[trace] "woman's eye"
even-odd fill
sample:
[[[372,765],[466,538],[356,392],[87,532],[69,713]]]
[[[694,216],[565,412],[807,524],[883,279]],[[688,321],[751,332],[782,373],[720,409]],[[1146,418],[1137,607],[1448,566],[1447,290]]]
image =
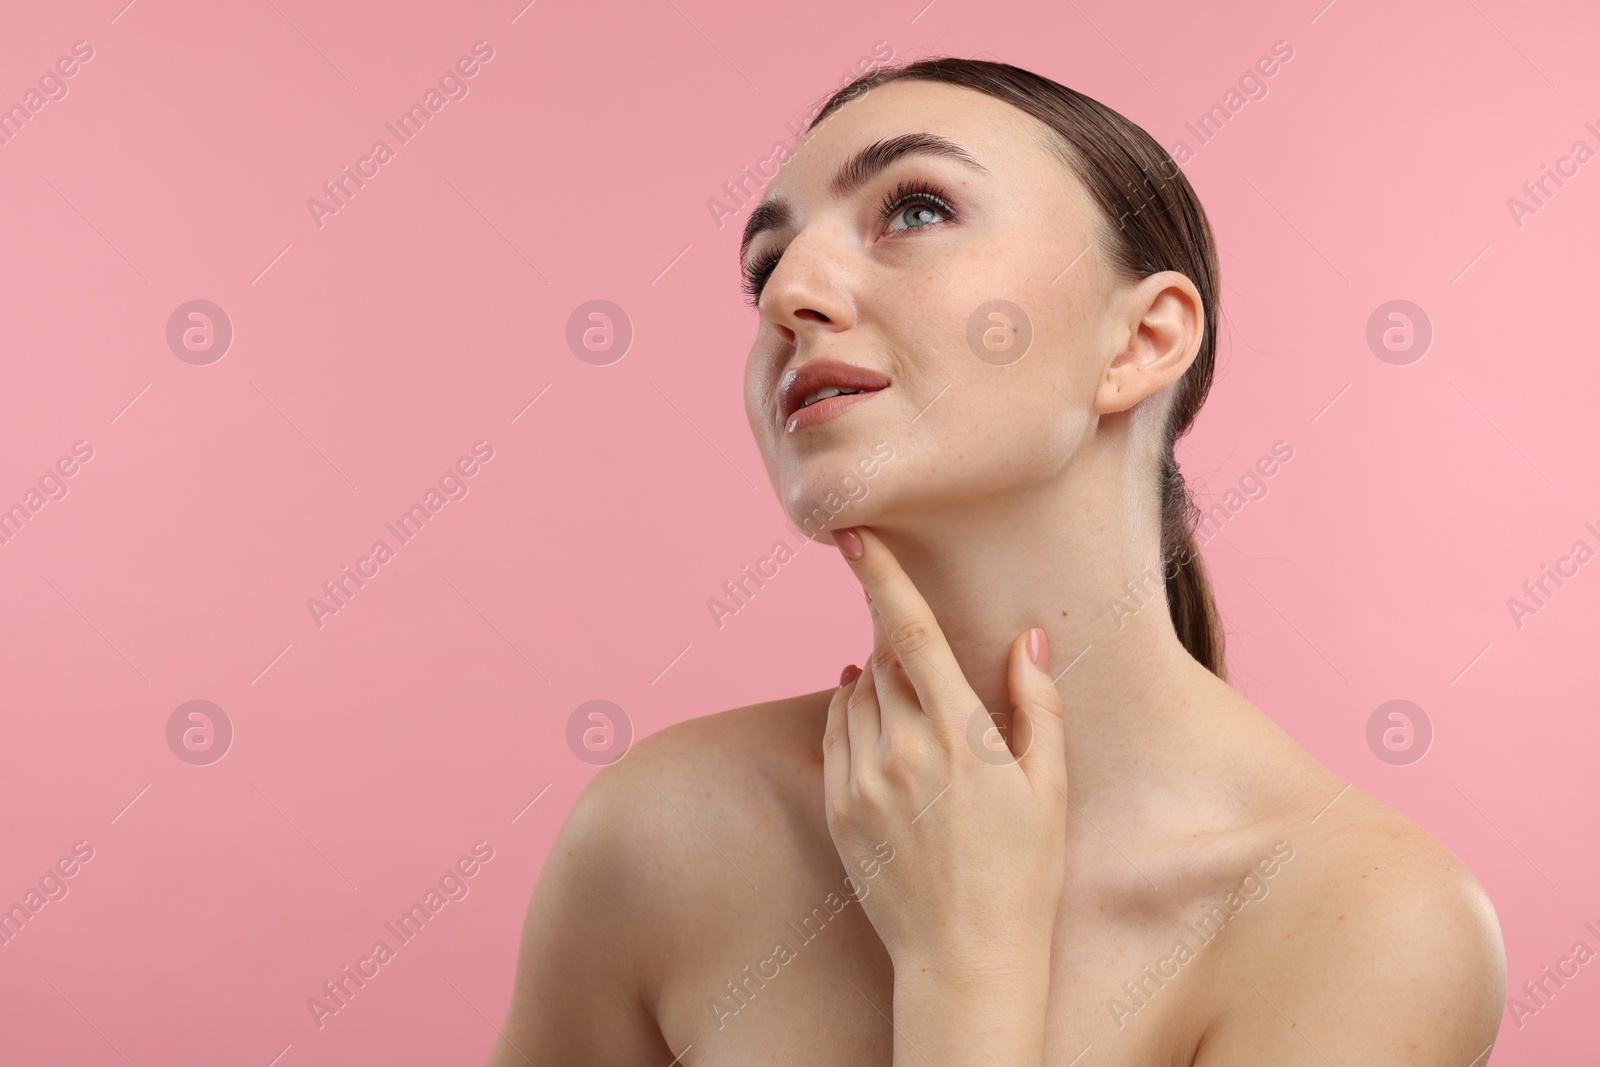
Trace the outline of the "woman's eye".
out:
[[[896,233],[954,220],[957,214],[949,205],[942,189],[925,181],[914,180],[899,183],[892,192],[885,196],[880,206],[880,217],[888,226],[888,232]]]
[[[887,233],[899,233],[957,219],[956,211],[945,202],[943,189],[922,181],[901,182],[877,207],[878,218],[887,225]],[[754,258],[744,272],[742,288],[751,307],[758,307],[766,282],[781,258],[783,252],[771,252]]]
[[[919,200],[894,213],[890,221],[889,232],[900,232],[901,230],[915,228],[945,219],[944,213],[931,203]],[[907,224],[899,228],[894,224],[903,221]]]
[[[745,269],[742,287],[750,306],[758,307],[761,294],[768,278],[776,266],[781,254],[769,254],[755,260]]]

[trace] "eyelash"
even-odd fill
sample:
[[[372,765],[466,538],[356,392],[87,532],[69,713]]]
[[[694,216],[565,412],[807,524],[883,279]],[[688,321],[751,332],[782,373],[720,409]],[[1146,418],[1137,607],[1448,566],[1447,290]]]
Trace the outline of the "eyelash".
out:
[[[910,203],[921,201],[935,207],[948,221],[955,218],[955,213],[948,203],[944,191],[931,183],[919,179],[900,182],[891,193],[886,194],[879,209],[879,222],[887,223]],[[755,259],[745,270],[743,288],[751,306],[758,306],[761,292],[767,278],[781,257],[782,252],[769,252]],[[925,228],[919,225],[910,229]]]

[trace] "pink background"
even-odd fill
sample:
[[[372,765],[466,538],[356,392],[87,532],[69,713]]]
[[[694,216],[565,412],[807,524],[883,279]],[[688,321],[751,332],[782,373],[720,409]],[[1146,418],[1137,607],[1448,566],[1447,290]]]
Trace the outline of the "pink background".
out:
[[[1513,991],[1600,924],[1595,833],[1600,562],[1591,562],[1519,629],[1505,602],[1600,523],[1594,328],[1600,161],[1592,161],[1519,228],[1506,202],[1600,123],[1599,15],[1586,4],[1170,4],[826,4],[490,2],[427,4],[108,2],[11,5],[0,38],[0,105],[19,100],[80,39],[94,54],[0,151],[0,506],[11,507],[80,439],[94,454],[0,551],[4,732],[0,756],[0,905],[15,902],[80,839],[95,855],[0,953],[0,1025],[8,1062],[40,1064],[481,1064],[508,1003],[523,911],[550,842],[594,768],[568,750],[567,717],[585,700],[615,701],[642,736],[689,717],[830,685],[870,636],[832,550],[809,546],[719,631],[705,602],[787,533],[744,420],[740,373],[755,321],[737,293],[738,216],[719,230],[708,205],[881,40],[901,59],[948,52],[1031,67],[1119,108],[1169,147],[1279,39],[1295,54],[1185,167],[1216,227],[1226,283],[1218,382],[1179,459],[1205,501],[1219,500],[1280,439],[1295,455],[1209,544],[1237,685],[1333,771],[1410,815],[1463,857],[1498,905]],[[495,850],[469,888],[319,1030],[305,1003],[480,839]],[[481,439],[494,459],[320,629],[306,604]],[[305,202],[355,160],[478,39],[494,58],[336,214],[314,222]],[[1507,1013],[1494,1064],[1557,1064],[1592,1050],[1600,964],[1590,964],[1520,1030]],[[203,767],[178,760],[165,735],[174,708],[196,698],[220,705],[236,732],[226,758]],[[591,366],[566,345],[568,315],[595,298],[621,305],[636,334],[620,362]],[[1368,749],[1367,719],[1389,699],[1415,701],[1435,731],[1424,759],[1395,767]],[[220,361],[191,366],[167,347],[168,316],[194,298],[222,306],[235,335]],[[1420,361],[1393,366],[1367,347],[1368,317],[1393,298],[1424,308],[1435,338]]]

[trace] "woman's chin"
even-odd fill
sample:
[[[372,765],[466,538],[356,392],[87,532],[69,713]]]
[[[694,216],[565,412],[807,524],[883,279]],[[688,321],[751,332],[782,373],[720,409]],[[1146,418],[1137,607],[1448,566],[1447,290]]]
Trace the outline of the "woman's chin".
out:
[[[779,496],[790,521],[815,539],[821,531],[857,525],[869,525],[885,503],[895,464],[895,449],[888,442],[881,442],[864,456],[847,462],[819,458],[804,465],[803,470],[791,472],[797,477],[785,478]]]
[[[861,525],[872,525],[876,515],[846,499],[836,498],[830,501],[826,498],[811,501],[808,507],[785,508],[790,524],[812,539],[824,543],[831,543],[831,531]]]

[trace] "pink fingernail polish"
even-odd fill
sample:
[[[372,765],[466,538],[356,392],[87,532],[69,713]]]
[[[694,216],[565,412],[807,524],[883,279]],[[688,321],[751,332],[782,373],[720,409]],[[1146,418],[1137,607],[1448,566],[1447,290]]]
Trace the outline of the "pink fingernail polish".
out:
[[[864,545],[859,535],[853,529],[847,528],[834,531],[833,536],[836,544],[846,558],[853,561],[862,559],[864,552]]]
[[[1041,670],[1047,669],[1048,661],[1048,647],[1047,638],[1042,628],[1031,628],[1028,634],[1028,650],[1030,658]]]

